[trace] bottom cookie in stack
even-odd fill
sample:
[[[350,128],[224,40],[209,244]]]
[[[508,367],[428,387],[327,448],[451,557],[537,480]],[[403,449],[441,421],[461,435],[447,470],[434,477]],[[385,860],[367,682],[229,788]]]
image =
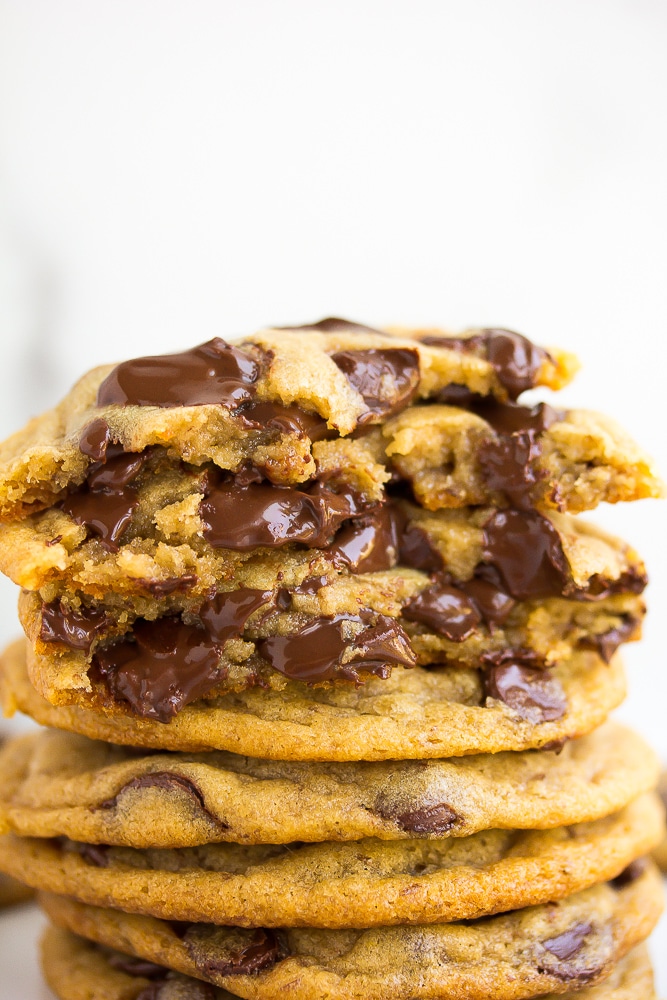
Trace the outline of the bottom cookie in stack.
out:
[[[133,957],[223,989],[245,1000],[272,1000],[279,995],[301,1000],[433,1000],[464,997],[468,1000],[517,1000],[552,993],[561,994],[595,984],[611,976],[625,956],[648,936],[662,909],[662,885],[657,871],[649,863],[636,872],[551,903],[472,921],[354,930],[335,930],[316,928],[249,929],[209,924],[180,924],[79,903],[71,898],[44,893],[39,900],[55,925],[105,947],[119,949]]]
[[[42,939],[42,967],[48,983],[61,1000],[88,1000],[92,997],[102,997],[106,1000],[235,1000],[234,995],[225,990],[170,970],[164,967],[91,942],[55,926],[49,926]],[[647,950],[640,945],[621,960],[611,974],[603,983],[559,996],[575,996],[580,1000],[655,1000],[653,976]]]

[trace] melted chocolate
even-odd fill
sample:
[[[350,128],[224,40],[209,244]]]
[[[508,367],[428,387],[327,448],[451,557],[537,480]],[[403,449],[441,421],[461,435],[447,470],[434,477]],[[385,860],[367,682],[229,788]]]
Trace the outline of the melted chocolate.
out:
[[[108,619],[104,611],[87,609],[76,611],[69,609],[58,599],[47,604],[42,603],[40,637],[42,642],[63,644],[71,649],[88,652],[95,638],[104,632]]]
[[[275,606],[276,594],[272,591],[264,591],[245,588],[239,588],[233,591],[218,594],[200,608],[199,615],[208,633],[215,642],[222,646],[230,639],[241,634],[248,619],[259,608],[267,606]]]
[[[393,811],[380,808],[380,815],[384,818],[394,821],[400,829],[406,832],[418,835],[442,835],[452,830],[461,819],[448,803],[437,803],[403,811],[397,813]]]
[[[92,662],[114,699],[128,702],[135,714],[167,723],[181,708],[203,696],[226,677],[226,669],[219,664],[219,652],[215,643],[204,628],[187,625],[176,618],[163,618],[156,621],[137,620],[134,625],[133,634],[135,641],[123,641],[96,653]]]
[[[509,661],[491,665],[484,673],[485,694],[506,704],[522,718],[529,720],[534,725],[562,718],[567,710],[567,700],[561,685],[547,670],[541,670],[526,666],[520,662]]]
[[[402,565],[429,573],[441,572],[445,564],[440,553],[434,545],[425,531],[416,525],[409,525],[402,532],[400,538],[399,558]]]
[[[490,581],[513,597],[519,600],[562,595],[570,590],[572,586],[568,565],[558,533],[550,521],[537,512],[508,510],[494,512],[484,526],[483,560],[490,566],[477,569],[477,575]]]
[[[371,573],[389,569],[396,565],[398,559],[399,541],[399,526],[395,513],[395,509],[390,506],[383,506],[377,510],[361,517],[353,523],[342,528],[328,552],[337,564],[347,566],[353,573]]]
[[[159,788],[171,794],[179,794],[186,793],[192,800],[197,810],[202,812],[219,827],[224,830],[229,829],[228,824],[218,818],[207,808],[203,794],[193,781],[177,773],[165,771],[147,773],[135,777],[122,786],[114,796],[100,803],[98,809],[115,809],[122,794],[129,790],[151,788]]]
[[[421,623],[454,642],[461,642],[473,634],[481,620],[481,616],[473,604],[460,589],[443,582],[438,582],[415,596],[403,609],[403,616],[409,620]]]
[[[581,949],[585,940],[592,932],[594,927],[589,923],[579,923],[556,937],[543,942],[545,948],[552,954],[561,960],[568,960],[578,953]]]
[[[207,487],[207,495],[200,505],[200,515],[205,526],[204,535],[211,545],[241,551],[248,551],[258,546],[276,548],[296,541],[314,547],[323,547],[329,544],[337,530],[344,521],[360,512],[358,502],[352,493],[336,493],[318,482],[305,490],[273,485],[265,482],[240,485],[238,478]]]
[[[609,883],[617,890],[621,890],[638,880],[646,871],[648,867],[648,858],[639,858],[632,862],[615,878]]]
[[[636,633],[639,622],[633,616],[627,616],[619,625],[603,633],[583,638],[579,643],[580,647],[595,650],[606,663],[610,662],[618,647]]]
[[[190,926],[184,935],[184,943],[198,970],[206,976],[255,975],[272,966],[286,957],[287,950],[278,933],[267,929],[244,929],[201,924]]]
[[[326,421],[316,413],[305,411],[297,405],[284,406],[271,402],[260,402],[254,401],[238,409],[237,416],[247,428],[254,429],[268,429],[277,431],[282,434],[295,434],[301,438],[308,437],[312,442],[338,437],[338,432],[328,428]]]
[[[418,351],[412,349],[388,348],[384,349],[354,350],[342,351],[331,355],[332,359],[345,375],[352,386],[364,399],[368,409],[359,419],[358,424],[375,423],[407,407],[417,393],[420,374]]]
[[[260,373],[260,366],[251,355],[219,338],[214,339],[182,353],[140,358],[124,362],[117,366],[100,385],[97,397],[97,406],[128,405],[166,407],[218,404],[233,410],[254,396],[256,389],[255,385]]]
[[[292,680],[304,681],[312,684],[338,679],[358,681],[360,671],[386,679],[394,666],[413,667],[416,661],[407,636],[396,620],[382,615],[374,615],[375,620],[352,639],[345,638],[344,627],[346,622],[362,622],[360,617],[348,615],[316,618],[297,632],[284,636],[271,636],[257,644],[259,651],[270,663],[273,668]],[[348,653],[352,655],[343,662],[343,656]]]
[[[386,335],[383,331],[337,317],[329,317],[316,322],[316,323],[290,327],[277,327],[274,329],[302,331],[312,330],[324,333],[366,333]]]
[[[475,353],[489,361],[495,371],[498,380],[505,390],[511,400],[516,400],[522,392],[535,386],[538,374],[543,364],[549,357],[547,352],[521,335],[512,331],[501,329],[485,329],[467,338],[430,336],[423,339],[423,343],[432,346],[448,348],[465,353]]]
[[[109,551],[114,552],[118,550],[121,537],[130,523],[133,515],[138,506],[138,499],[135,491],[129,488],[121,493],[91,492],[82,491],[70,494],[60,505],[61,509],[77,523],[98,537],[103,547]]]
[[[508,618],[516,604],[515,600],[497,586],[481,578],[473,578],[464,582],[457,582],[456,586],[466,594],[490,629],[504,624]]]
[[[82,453],[96,462],[103,462],[106,458],[107,448],[111,441],[110,430],[106,421],[102,418],[97,418],[84,428],[81,434],[79,442],[79,448]]]
[[[135,583],[139,585],[156,597],[161,598],[176,592],[184,592],[188,590],[197,583],[197,576],[194,574],[186,574],[180,577],[163,580],[152,578],[135,578]]]

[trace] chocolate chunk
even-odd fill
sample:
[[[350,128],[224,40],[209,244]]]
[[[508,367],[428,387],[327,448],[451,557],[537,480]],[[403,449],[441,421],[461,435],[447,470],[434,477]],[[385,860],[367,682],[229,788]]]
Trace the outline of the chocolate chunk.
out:
[[[72,493],[60,503],[61,509],[77,523],[98,537],[103,547],[109,551],[114,552],[118,550],[120,539],[131,521],[133,514],[139,505],[136,492],[129,487],[121,493],[91,492],[84,491]]]
[[[636,633],[639,623],[633,616],[627,615],[619,625],[610,629],[603,633],[586,637],[580,640],[579,646],[583,648],[594,649],[605,662],[609,663],[619,646],[626,641]]]
[[[50,643],[54,642],[61,643],[72,649],[88,652],[95,638],[104,632],[108,619],[104,611],[88,609],[77,611],[67,608],[60,600],[42,604],[40,638],[42,642]]]
[[[517,602],[497,586],[483,579],[473,578],[464,582],[457,582],[457,587],[464,592],[476,608],[485,622],[492,631],[495,626],[504,625]]]
[[[503,702],[520,716],[535,725],[562,718],[567,710],[567,700],[560,682],[546,670],[541,670],[526,666],[520,662],[503,662],[489,666],[484,673],[483,679],[486,695]]]
[[[564,419],[565,414],[542,402],[531,407],[512,402],[502,402],[484,397],[478,397],[470,408],[492,426],[498,435],[509,435],[524,432],[533,432],[537,435],[547,430],[555,423]]]
[[[260,374],[260,366],[251,355],[219,338],[215,338],[190,350],[180,353],[134,359],[119,364],[100,385],[97,397],[97,406],[124,405],[170,407],[217,404],[233,410],[252,398],[256,390],[255,384]]]
[[[138,620],[134,625],[133,636],[135,641],[127,640],[96,652],[92,663],[115,699],[127,702],[137,715],[167,723],[181,708],[203,696],[225,678],[227,671],[219,662],[219,652],[216,644],[204,628],[187,625],[178,619],[166,617],[153,621]]]
[[[255,975],[284,959],[288,953],[284,942],[277,932],[262,928],[248,929],[201,924],[189,926],[184,938],[184,943],[197,969],[205,976]]]
[[[84,428],[79,440],[79,448],[82,453],[96,462],[105,461],[107,448],[111,441],[110,430],[106,421],[102,418],[97,418]]]
[[[151,578],[135,578],[134,582],[155,596],[161,598],[176,592],[185,592],[197,583],[197,576],[194,574],[185,574],[179,577],[162,580]]]
[[[305,411],[296,405],[284,406],[271,402],[261,402],[253,401],[236,410],[237,417],[250,429],[268,429],[275,430],[282,434],[295,434],[302,438],[307,436],[312,442],[338,437],[338,432],[328,428],[327,422],[316,413]]]
[[[402,565],[429,573],[440,572],[443,568],[444,562],[440,553],[424,530],[415,525],[408,525],[400,535],[399,548],[399,558]]]
[[[633,593],[638,595],[642,593],[648,582],[648,578],[645,572],[637,567],[631,567],[624,571],[614,580],[609,580],[596,574],[589,579],[585,592],[577,593],[577,598],[584,600],[601,600],[615,594]]]
[[[306,681],[311,684],[338,679],[359,681],[359,671],[386,678],[394,666],[413,667],[416,661],[407,636],[396,620],[382,615],[375,615],[372,623],[351,638],[346,638],[345,623],[359,623],[363,621],[361,617],[346,615],[316,618],[297,632],[284,636],[272,636],[258,643],[258,649],[274,669],[292,680]]]
[[[406,619],[421,623],[454,642],[461,642],[471,636],[481,621],[481,616],[471,602],[461,590],[446,583],[438,582],[414,597],[403,609],[403,615]]]
[[[358,502],[352,493],[336,493],[318,482],[304,490],[270,484],[265,482],[242,485],[233,479],[228,479],[208,488],[207,495],[200,505],[200,515],[205,526],[204,535],[212,546],[248,551],[258,546],[276,548],[296,541],[313,547],[323,547],[329,544],[337,530],[345,520],[361,512]]]
[[[196,809],[206,814],[209,819],[224,830],[229,829],[229,825],[210,812],[205,802],[203,794],[193,781],[177,773],[166,771],[157,771],[143,774],[132,779],[122,786],[114,796],[100,803],[98,809],[115,809],[122,794],[129,790],[149,788],[159,788],[171,794],[176,793],[185,793],[192,799]]]
[[[324,333],[367,333],[385,335],[383,331],[336,317],[328,317],[315,323],[298,326],[282,327],[277,327],[274,329],[302,331],[312,330]]]
[[[93,866],[105,868],[109,866],[109,847],[104,845],[92,844],[78,842],[72,845],[73,849],[86,861]]]
[[[522,392],[535,386],[537,376],[543,364],[549,357],[547,352],[518,333],[503,329],[485,329],[467,338],[453,337],[424,337],[423,343],[432,346],[448,348],[466,353],[474,353],[488,360],[494,368],[498,380],[505,390],[511,400],[516,400]]]
[[[592,932],[594,927],[589,923],[579,923],[556,937],[543,942],[545,948],[559,959],[564,960],[570,959],[581,950],[585,940]]]
[[[399,539],[399,527],[394,509],[390,506],[384,506],[361,517],[353,523],[342,528],[328,552],[337,564],[347,566],[354,573],[371,573],[389,569],[396,565],[398,559]]]
[[[639,858],[630,863],[617,877],[612,880],[610,884],[617,890],[621,890],[638,880],[646,871],[648,867],[648,858]]]
[[[275,606],[276,594],[272,591],[263,591],[240,587],[230,592],[220,593],[200,607],[199,615],[208,633],[221,647],[230,639],[241,634],[248,619],[257,609],[270,605]]]
[[[371,422],[376,423],[388,416],[396,413],[408,406],[418,390],[420,374],[418,351],[412,349],[385,349],[351,350],[338,352],[332,355],[332,359],[345,375],[352,386],[364,399],[368,409],[359,419],[360,424]]]
[[[149,979],[164,979],[169,971],[164,967],[143,959],[136,957],[119,953],[111,953],[108,957],[108,962],[111,967],[124,973],[130,976],[139,977]]]
[[[493,579],[493,574],[488,575],[478,567],[477,576],[488,579],[518,600],[564,595],[572,587],[569,569],[558,533],[550,521],[536,512],[508,510],[494,512],[484,525],[483,559],[498,575],[499,579]]]
[[[379,811],[383,818],[394,821],[400,829],[406,832],[419,835],[442,835],[452,830],[461,818],[447,803],[438,803],[408,810],[397,813],[380,807]]]

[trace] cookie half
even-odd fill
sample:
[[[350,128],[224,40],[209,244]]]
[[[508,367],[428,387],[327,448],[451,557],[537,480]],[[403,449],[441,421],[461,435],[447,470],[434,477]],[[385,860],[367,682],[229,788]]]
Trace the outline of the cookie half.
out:
[[[391,842],[369,839],[349,843],[295,844],[280,846],[220,844],[180,850],[132,849],[6,835],[0,839],[0,867],[29,882],[35,888],[73,897],[81,902],[180,921],[208,922],[249,927],[301,927],[354,928],[467,920],[556,900],[618,876],[630,878],[640,858],[653,849],[664,832],[663,812],[656,798],[644,796],[618,814],[595,822],[543,831],[490,830],[469,837]]]
[[[149,754],[55,731],[27,735],[13,742],[0,756],[0,771],[3,775],[0,811],[3,827],[25,836],[66,836],[77,841],[135,847],[184,847],[217,842],[261,844],[358,840],[369,836],[391,841],[468,835],[489,829],[536,830],[592,821],[610,815],[656,785],[659,767],[654,754],[636,734],[616,724],[609,724],[590,735],[567,744],[559,754],[549,751],[478,755],[444,760],[329,763],[311,763],[261,760],[220,752],[201,754]]]
[[[153,918],[86,906],[65,897],[43,894],[40,902],[54,923],[92,940],[227,989],[247,1000],[268,1000],[288,990],[295,1000],[383,1000],[389,995],[398,1000],[435,1000],[445,995],[464,995],[472,1000],[493,996],[501,1000],[535,997],[545,993],[563,993],[604,980],[627,953],[649,935],[663,908],[662,883],[651,867],[635,880],[618,887],[608,882],[554,903],[466,923],[340,931],[308,929],[275,931],[217,927],[211,924],[174,925]]]

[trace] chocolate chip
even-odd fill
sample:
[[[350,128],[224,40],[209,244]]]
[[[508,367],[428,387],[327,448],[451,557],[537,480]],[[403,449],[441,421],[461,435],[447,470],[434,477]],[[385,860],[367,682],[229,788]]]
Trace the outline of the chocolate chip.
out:
[[[613,938],[609,924],[595,929],[589,922],[580,922],[557,936],[543,941],[540,947],[541,952],[537,972],[546,974],[563,982],[584,984],[599,976],[612,959],[614,949]]]
[[[387,505],[360,517],[353,523],[343,527],[328,550],[335,563],[346,566],[354,573],[371,573],[389,569],[396,565],[399,546],[399,530],[394,508]]]
[[[381,816],[394,822],[402,830],[409,833],[421,835],[442,835],[452,830],[462,818],[446,803],[438,803],[398,812],[380,806],[378,811]]]
[[[133,634],[134,641],[127,640],[97,651],[93,660],[94,666],[114,699],[127,702],[137,715],[167,723],[182,707],[201,697],[223,680],[228,672],[219,664],[219,653],[216,644],[204,628],[188,625],[175,618],[166,617],[155,621],[138,620],[134,625]]]
[[[492,582],[518,600],[564,595],[572,586],[571,577],[558,532],[549,520],[537,512],[509,510],[496,512],[484,523],[483,559],[499,575],[496,579],[490,574]],[[477,576],[489,578],[478,566]]]
[[[410,525],[400,534],[399,549],[399,558],[402,565],[429,573],[438,572],[443,569],[444,562],[440,553],[424,530],[416,525]]]
[[[619,625],[610,629],[603,633],[582,638],[579,643],[580,647],[595,650],[606,663],[610,662],[618,647],[632,637],[636,633],[639,623],[633,616],[627,615]]]
[[[489,361],[495,371],[498,380],[505,390],[511,400],[516,400],[522,392],[535,386],[537,376],[543,364],[549,357],[547,352],[521,335],[512,331],[503,329],[485,329],[467,338],[429,336],[423,339],[423,343],[432,346],[447,348],[465,353],[475,353]]]
[[[585,940],[591,933],[593,929],[591,923],[580,923],[554,938],[543,941],[544,946],[547,950],[558,958],[564,960],[572,957],[581,950]]]
[[[197,811],[201,811],[220,828],[224,830],[229,829],[228,824],[210,812],[205,802],[203,794],[193,781],[177,773],[166,771],[156,771],[137,776],[123,785],[114,796],[100,803],[98,809],[115,809],[121,796],[126,792],[130,790],[150,788],[159,788],[170,794],[180,794],[184,793],[192,799]]]
[[[472,635],[481,621],[481,616],[471,602],[460,589],[445,583],[438,582],[414,597],[403,609],[403,616],[409,620],[421,623],[454,642],[461,642]]]
[[[352,386],[364,399],[368,409],[359,419],[359,423],[376,422],[405,408],[415,396],[419,385],[420,372],[418,351],[412,349],[391,348],[387,349],[353,350],[341,351],[331,355],[332,359],[345,375]]]
[[[190,926],[185,935],[184,943],[191,958],[199,972],[208,977],[215,976],[256,975],[284,959],[288,952],[284,941],[277,932],[266,929],[248,929],[216,926],[202,924]]]
[[[226,479],[219,483],[208,487],[206,496],[200,504],[200,515],[204,524],[204,535],[212,546],[248,551],[258,546],[276,548],[296,541],[313,547],[323,547],[330,543],[335,533],[344,521],[362,512],[352,491],[337,493],[317,481],[305,489],[273,485],[265,482],[240,485],[238,480]]]
[[[359,681],[359,671],[386,678],[394,666],[413,667],[416,661],[407,636],[396,620],[382,615],[375,615],[373,623],[368,625],[351,638],[346,638],[345,624],[350,623],[362,623],[362,617],[347,615],[316,618],[297,632],[284,636],[276,635],[261,641],[258,645],[259,652],[266,658],[274,669],[291,679],[315,683],[338,679]]]
[[[492,631],[495,626],[503,625],[507,620],[517,602],[496,585],[483,579],[473,577],[469,580],[464,582],[457,582],[457,587],[464,592],[477,609],[482,618]]]
[[[149,591],[153,596],[160,598],[164,597],[176,592],[185,592],[194,586],[197,582],[197,576],[194,574],[184,574],[183,576],[164,580],[153,578],[134,578],[134,583],[144,589]]]
[[[615,878],[610,883],[615,890],[620,890],[628,886],[636,881],[647,871],[648,865],[648,858],[639,858],[632,862]]]
[[[248,619],[257,610],[268,605],[275,606],[276,598],[275,592],[244,588],[238,588],[233,591],[218,594],[200,608],[199,615],[209,635],[222,647],[230,639],[241,634]]]
[[[168,970],[164,967],[140,958],[115,952],[108,955],[108,962],[111,967],[124,973],[129,976],[138,977],[149,979],[162,979],[166,977]]]
[[[327,317],[315,323],[298,326],[282,327],[275,327],[274,329],[284,330],[305,331],[311,330],[326,333],[367,333],[385,335],[383,331],[336,317]]]
[[[501,701],[523,718],[535,725],[562,718],[567,710],[567,700],[560,682],[546,670],[538,670],[518,662],[506,662],[490,665],[486,670],[483,677],[485,692],[487,696]]]
[[[338,432],[328,428],[326,421],[317,414],[305,411],[296,405],[284,406],[271,402],[260,402],[254,401],[244,405],[236,411],[236,415],[249,429],[268,429],[277,431],[282,434],[296,434],[299,438],[307,437],[313,442],[338,437]]]
[[[96,867],[106,868],[110,864],[108,853],[110,848],[104,845],[88,844],[80,842],[72,843],[73,849],[87,862]]]
[[[100,385],[97,397],[97,406],[122,405],[169,407],[217,404],[233,409],[252,398],[256,390],[255,384],[260,374],[260,366],[251,355],[219,338],[214,339],[182,353],[133,359],[118,365]]]
[[[60,643],[71,649],[88,652],[95,638],[104,632],[108,622],[108,617],[104,611],[84,608],[78,611],[68,608],[59,599],[47,604],[43,602],[41,612],[40,641],[50,643]]]

